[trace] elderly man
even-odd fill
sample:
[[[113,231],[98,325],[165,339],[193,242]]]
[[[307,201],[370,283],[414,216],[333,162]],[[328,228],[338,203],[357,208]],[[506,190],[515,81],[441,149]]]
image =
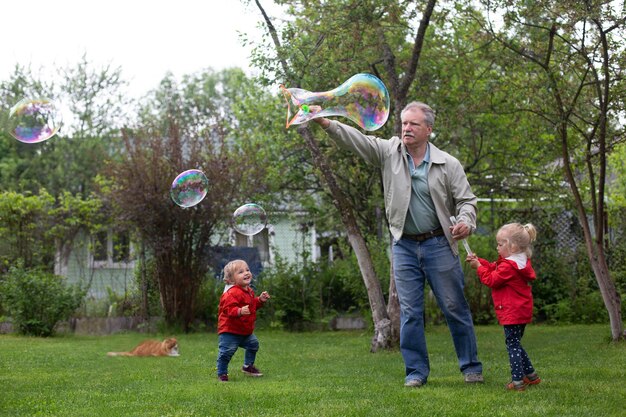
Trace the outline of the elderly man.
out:
[[[320,125],[337,145],[356,154],[382,171],[386,213],[394,240],[392,249],[394,274],[401,310],[400,346],[406,369],[405,386],[420,387],[426,384],[430,371],[424,326],[424,289],[427,280],[445,317],[452,336],[461,371],[467,383],[483,383],[482,364],[478,359],[476,339],[470,309],[464,294],[464,277],[459,259],[457,241],[470,235],[475,228],[477,199],[471,190],[465,173],[459,161],[429,142],[435,119],[434,111],[425,103],[411,102],[402,110],[402,136],[387,140],[365,135],[356,129],[333,120],[319,118],[311,119]],[[451,223],[450,216],[457,216],[457,225]]]

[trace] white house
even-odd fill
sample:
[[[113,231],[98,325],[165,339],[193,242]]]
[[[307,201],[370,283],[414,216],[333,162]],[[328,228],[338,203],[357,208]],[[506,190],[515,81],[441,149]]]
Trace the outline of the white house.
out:
[[[106,297],[110,290],[120,295],[136,287],[134,276],[137,256],[136,250],[128,235],[114,233],[110,231],[93,236],[79,234],[70,250],[63,253],[58,250],[55,259],[55,273],[67,278],[69,283],[89,283],[88,296],[98,299]],[[271,221],[264,230],[253,236],[246,236],[233,230],[229,231],[228,245],[219,247],[223,254],[225,249],[254,248],[255,258],[259,260],[262,268],[272,266],[278,256],[290,263],[301,262],[303,253],[308,253],[309,259],[315,261],[320,258],[320,248],[317,242],[317,233],[315,227],[306,222],[303,214],[289,215],[285,213],[275,213],[269,216]],[[250,253],[250,251],[240,250],[239,253]]]

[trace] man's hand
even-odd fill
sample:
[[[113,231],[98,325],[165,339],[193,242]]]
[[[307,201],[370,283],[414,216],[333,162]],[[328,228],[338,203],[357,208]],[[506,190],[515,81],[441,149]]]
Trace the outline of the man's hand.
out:
[[[471,232],[471,228],[463,222],[460,222],[455,225],[449,227],[453,239],[458,240],[464,239],[469,236]]]
[[[320,125],[324,129],[328,128],[330,124],[330,120],[326,118],[322,117],[318,117],[320,118],[314,118],[310,120]],[[320,112],[322,110],[321,106],[316,105],[313,105],[309,106],[309,111],[313,114]]]
[[[240,316],[246,315],[250,315],[251,314],[250,312],[249,305],[246,305],[240,309]]]

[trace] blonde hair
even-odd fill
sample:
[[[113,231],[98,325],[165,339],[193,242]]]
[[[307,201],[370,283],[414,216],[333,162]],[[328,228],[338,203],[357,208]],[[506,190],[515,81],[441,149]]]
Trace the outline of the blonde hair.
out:
[[[234,274],[237,268],[242,265],[246,265],[247,267],[247,262],[243,261],[245,260],[238,259],[230,262],[225,265],[223,271],[223,278],[224,282],[231,284],[233,283]]]
[[[536,240],[537,234],[535,226],[530,223],[523,225],[519,223],[510,223],[504,225],[499,229],[498,234],[504,235],[502,239],[507,241],[507,245],[510,251],[515,246],[518,250],[518,252],[524,252],[530,259],[532,255],[532,242]]]

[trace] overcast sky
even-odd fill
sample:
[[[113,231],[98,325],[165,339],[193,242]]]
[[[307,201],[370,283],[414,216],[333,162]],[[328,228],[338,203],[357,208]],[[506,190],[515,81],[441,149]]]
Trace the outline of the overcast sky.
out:
[[[173,72],[177,77],[211,67],[217,70],[235,66],[249,71],[249,48],[241,46],[238,30],[258,37],[257,23],[261,17],[254,3],[246,7],[238,0],[35,0],[23,1],[11,0],[0,2],[0,80],[7,80],[17,63],[30,67],[37,74],[42,68],[44,73],[79,62],[84,53],[90,63],[100,66],[109,64],[113,67],[121,67],[124,78],[131,83],[131,94],[139,96],[156,87],[167,71]],[[269,8],[272,4],[270,0],[261,3]]]

